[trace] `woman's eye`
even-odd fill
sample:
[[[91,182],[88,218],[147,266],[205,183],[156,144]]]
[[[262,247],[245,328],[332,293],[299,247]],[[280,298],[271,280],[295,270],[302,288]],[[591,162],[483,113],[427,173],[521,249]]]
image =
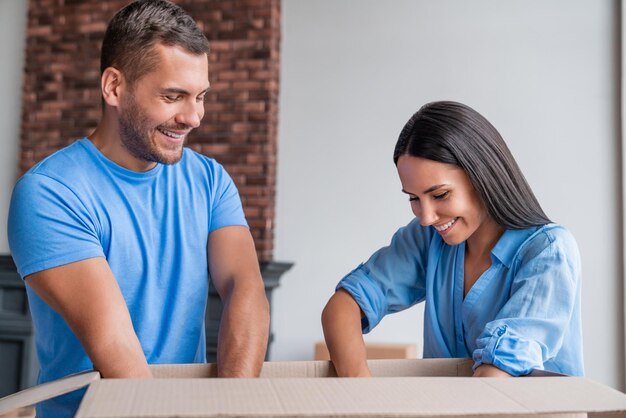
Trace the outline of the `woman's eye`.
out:
[[[411,202],[415,202],[419,201],[419,198],[415,196],[416,197],[409,197],[409,201]]]
[[[449,191],[446,191],[446,192],[433,196],[435,200],[440,200],[444,199],[449,195]]]

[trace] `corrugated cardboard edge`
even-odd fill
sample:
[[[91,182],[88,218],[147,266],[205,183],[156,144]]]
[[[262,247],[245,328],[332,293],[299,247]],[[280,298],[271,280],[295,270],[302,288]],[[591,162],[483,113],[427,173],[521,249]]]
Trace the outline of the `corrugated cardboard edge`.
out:
[[[415,343],[389,343],[365,342],[366,358],[369,359],[413,359],[417,358],[417,348]],[[323,341],[317,341],[314,347],[314,360],[330,360],[330,355],[326,343]]]
[[[560,417],[585,416],[587,411],[592,416],[618,416],[626,411],[626,395],[583,378],[557,377],[509,379],[449,377],[389,377],[365,379],[315,378],[256,379],[162,379],[114,381],[106,379],[91,384],[76,417],[94,418],[137,417],[149,418],[160,417],[332,417],[483,417],[506,416],[517,417]]]
[[[45,400],[77,390],[87,386],[94,381],[100,379],[100,373],[95,371],[87,371],[71,375],[60,379],[33,387],[16,393],[0,399],[0,416],[14,410],[32,405]]]
[[[573,413],[586,412],[590,416],[600,416],[596,414],[626,414],[626,398],[622,392],[584,377],[550,376],[544,376],[539,378],[521,379],[517,380],[511,379],[498,379],[482,378],[483,382],[499,392],[512,399],[516,399],[523,404],[532,403],[544,413],[559,412]],[[537,393],[551,393],[550,398],[537,398]],[[562,405],[559,411],[551,411],[552,405]],[[558,385],[561,390],[555,392],[553,388]],[[565,410],[564,405],[568,406],[571,410]],[[610,415],[614,416],[625,416],[623,415]]]
[[[293,377],[335,377],[336,373],[332,364],[330,361],[294,361],[292,362],[264,362],[260,377],[262,378]],[[217,377],[217,364],[209,363],[211,364],[173,364],[149,365],[154,378],[212,378]]]
[[[473,360],[469,359],[448,359],[380,359],[367,361],[373,377],[392,377],[431,376],[468,377],[472,375]],[[336,372],[331,361],[299,361],[277,362],[264,362],[260,377],[265,378],[328,377],[337,377]],[[154,378],[208,378],[217,376],[217,366],[213,364],[163,364],[163,365],[150,365]]]
[[[381,359],[367,361],[373,377],[441,376],[460,377],[472,376],[473,361],[469,359]],[[28,389],[0,399],[0,415],[16,409],[31,405],[81,388],[100,378],[99,373],[94,371],[86,371]],[[265,362],[260,377],[265,378],[331,377],[337,377],[332,361],[291,361],[289,362]],[[154,378],[209,378],[217,376],[217,364],[162,364],[164,365],[150,365]],[[530,375],[556,375],[549,372],[539,371]]]

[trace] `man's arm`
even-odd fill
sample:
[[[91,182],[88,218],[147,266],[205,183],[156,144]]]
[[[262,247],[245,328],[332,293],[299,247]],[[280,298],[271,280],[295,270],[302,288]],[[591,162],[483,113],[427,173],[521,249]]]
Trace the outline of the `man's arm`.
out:
[[[97,370],[106,378],[136,377],[152,377],[142,349],[133,327],[128,309],[116,280],[105,259],[101,257],[96,257],[41,271],[25,277],[26,283],[54,310],[61,315],[80,341]]]
[[[209,234],[208,245],[208,253],[209,271],[214,285],[224,304],[218,339],[218,377],[257,377],[260,373],[267,348],[269,329],[269,307],[252,237],[248,228],[240,226],[228,226],[213,231]]]

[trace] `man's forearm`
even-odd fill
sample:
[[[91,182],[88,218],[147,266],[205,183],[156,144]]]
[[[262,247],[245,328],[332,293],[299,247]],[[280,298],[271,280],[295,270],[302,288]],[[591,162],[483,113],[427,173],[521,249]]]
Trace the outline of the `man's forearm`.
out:
[[[127,335],[116,339],[107,339],[107,342],[93,344],[89,344],[86,348],[91,359],[94,364],[94,368],[99,371],[104,378],[150,378],[152,375],[141,347],[136,337]]]
[[[262,284],[258,286],[259,281],[253,280],[257,285],[234,287],[224,299],[224,307],[220,327],[218,343],[218,377],[257,377],[260,373],[266,352],[269,332],[269,322],[270,318],[268,302]]]
[[[38,272],[26,277],[26,284],[55,311],[62,317],[79,340],[96,369],[106,378],[133,378],[150,377],[151,375],[141,344],[135,332],[130,314],[118,284],[105,259],[100,256],[68,264]]]

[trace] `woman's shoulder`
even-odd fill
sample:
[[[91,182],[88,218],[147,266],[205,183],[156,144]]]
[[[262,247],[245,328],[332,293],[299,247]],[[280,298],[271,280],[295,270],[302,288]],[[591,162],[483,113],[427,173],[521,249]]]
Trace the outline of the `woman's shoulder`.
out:
[[[558,258],[562,257],[572,260],[579,260],[579,250],[575,239],[571,232],[563,226],[555,223],[548,224],[532,228],[532,231],[520,246],[515,258],[521,262],[536,258],[541,254],[545,254]]]

